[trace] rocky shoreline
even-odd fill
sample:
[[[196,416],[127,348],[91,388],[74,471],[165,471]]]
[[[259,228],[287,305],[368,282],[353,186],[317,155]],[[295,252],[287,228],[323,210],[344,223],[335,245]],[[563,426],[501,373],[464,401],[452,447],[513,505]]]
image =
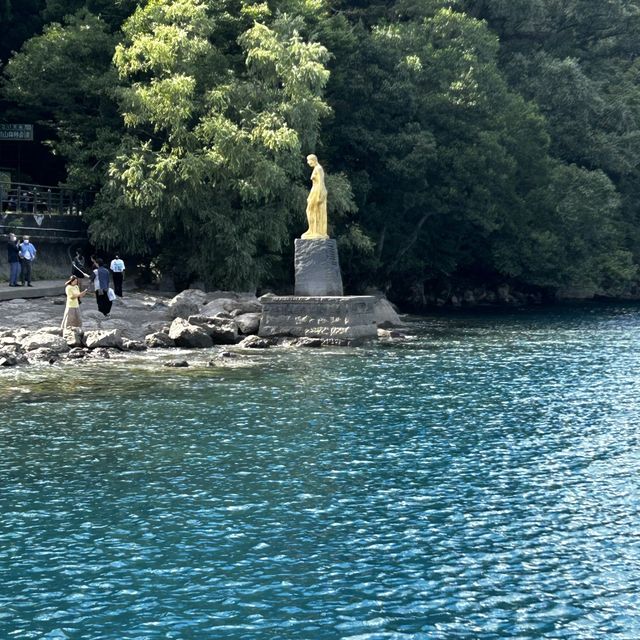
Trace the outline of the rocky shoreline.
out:
[[[263,349],[280,346],[295,347],[351,346],[349,341],[332,338],[299,337],[281,336],[265,338],[258,335],[262,313],[262,303],[255,295],[224,291],[208,292],[197,289],[188,289],[170,299],[144,292],[126,292],[126,298],[116,300],[108,318],[103,318],[91,298],[87,297],[81,306],[83,329],[68,329],[63,332],[59,327],[64,309],[64,296],[28,300],[16,299],[0,303],[0,367],[12,367],[21,365],[64,362],[87,358],[109,359],[112,353],[142,352],[151,349],[207,349],[224,346],[234,349],[221,353],[222,357],[233,358],[236,350]],[[404,334],[396,329],[404,325],[389,302],[381,297],[376,305],[376,321],[379,337],[385,339],[401,338]],[[166,363],[170,366],[188,366],[188,361]]]

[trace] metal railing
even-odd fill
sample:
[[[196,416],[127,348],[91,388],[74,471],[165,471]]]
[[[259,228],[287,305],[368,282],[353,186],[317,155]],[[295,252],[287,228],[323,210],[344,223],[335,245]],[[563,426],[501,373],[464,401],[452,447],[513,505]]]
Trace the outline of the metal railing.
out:
[[[92,194],[58,187],[23,183],[0,183],[0,211],[4,213],[16,213],[70,215],[82,215],[85,209],[92,202]]]

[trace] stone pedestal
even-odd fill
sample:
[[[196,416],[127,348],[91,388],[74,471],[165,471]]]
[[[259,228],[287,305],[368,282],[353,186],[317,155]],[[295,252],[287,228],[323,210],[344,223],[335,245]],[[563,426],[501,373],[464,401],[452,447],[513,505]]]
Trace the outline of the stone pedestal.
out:
[[[259,335],[263,337],[284,336],[321,338],[329,342],[350,343],[377,337],[374,308],[376,301],[375,296],[276,296],[268,294],[259,299],[263,306]]]
[[[320,240],[313,240],[295,239],[295,296],[343,296],[343,288],[338,256],[337,243],[334,239]]]

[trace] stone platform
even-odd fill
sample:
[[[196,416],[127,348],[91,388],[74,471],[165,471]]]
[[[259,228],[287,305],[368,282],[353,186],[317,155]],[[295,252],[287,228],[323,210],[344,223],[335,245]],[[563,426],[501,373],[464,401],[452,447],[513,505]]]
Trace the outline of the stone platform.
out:
[[[277,296],[268,294],[259,298],[263,306],[259,335],[263,337],[288,336],[299,337],[311,337],[350,343],[377,337],[377,326],[375,320],[376,296]]]
[[[31,287],[22,286],[20,287],[10,287],[7,282],[0,284],[0,301],[16,299],[22,299],[57,296],[64,296],[65,288],[65,278],[58,280],[34,280]]]

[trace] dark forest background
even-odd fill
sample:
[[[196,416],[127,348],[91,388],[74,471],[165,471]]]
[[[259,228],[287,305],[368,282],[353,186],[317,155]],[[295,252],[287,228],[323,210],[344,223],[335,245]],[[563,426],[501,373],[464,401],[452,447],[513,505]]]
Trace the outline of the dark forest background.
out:
[[[261,3],[241,0],[0,0],[2,86],[0,122],[37,124],[38,141],[30,146],[21,179],[66,186],[96,194],[89,215],[92,244],[107,251],[117,249],[155,272],[185,283],[198,280],[219,288],[290,288],[293,238],[306,229],[304,212],[309,173],[303,157],[315,152],[325,168],[330,196],[330,234],[338,240],[347,291],[355,293],[377,287],[395,300],[413,306],[509,298],[507,291],[524,293],[538,299],[567,296],[637,297],[639,291],[640,233],[640,0],[271,0]],[[11,163],[10,143],[0,143],[0,167]]]

